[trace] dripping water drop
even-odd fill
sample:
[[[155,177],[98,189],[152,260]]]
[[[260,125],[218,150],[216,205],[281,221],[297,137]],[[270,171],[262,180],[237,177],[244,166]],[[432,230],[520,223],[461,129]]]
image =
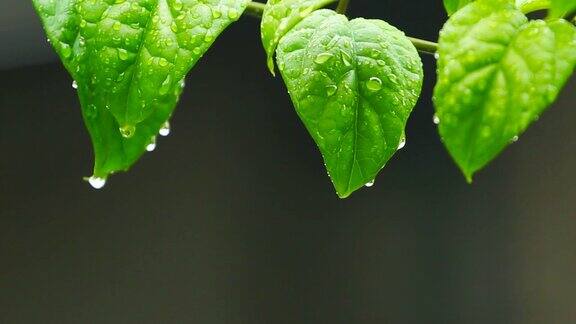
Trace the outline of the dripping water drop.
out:
[[[164,137],[169,135],[171,131],[171,128],[169,122],[165,122],[162,127],[159,131],[159,135],[164,136]]]
[[[146,146],[146,150],[149,152],[151,152],[155,150],[156,148],[156,137],[152,137],[152,139],[150,143]]]
[[[399,150],[405,147],[406,143],[406,138],[404,137],[402,138],[401,139],[397,148]]]
[[[94,176],[91,176],[88,180],[89,184],[95,189],[100,189],[104,187],[106,183],[106,180],[107,179]]]

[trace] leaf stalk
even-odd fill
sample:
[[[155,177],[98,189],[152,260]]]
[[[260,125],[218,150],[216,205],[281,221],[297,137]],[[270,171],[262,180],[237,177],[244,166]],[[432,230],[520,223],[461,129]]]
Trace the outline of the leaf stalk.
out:
[[[433,55],[437,50],[437,43],[433,42],[412,37],[408,37],[412,43],[419,52]],[[265,8],[265,4],[258,2],[252,1],[248,3],[245,12],[246,14],[253,17],[260,18],[262,17]],[[340,0],[338,7],[344,6],[347,8],[349,0]],[[324,6],[337,2],[339,0],[324,0]]]
[[[339,0],[338,5],[336,9],[336,12],[340,14],[346,14],[349,4],[349,0]]]

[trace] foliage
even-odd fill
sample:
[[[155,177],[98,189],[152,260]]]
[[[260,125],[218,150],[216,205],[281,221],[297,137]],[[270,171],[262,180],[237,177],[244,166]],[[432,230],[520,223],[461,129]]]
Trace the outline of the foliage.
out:
[[[237,0],[33,0],[50,42],[73,78],[80,100],[84,120],[92,139],[95,155],[94,173],[89,182],[96,187],[102,187],[110,174],[128,169],[146,151],[153,150],[157,133],[166,135],[169,131],[169,120],[184,86],[185,76],[209,48],[221,32],[245,12],[262,17],[261,35],[270,71],[275,74],[274,56],[298,114],[322,153],[328,173],[339,196],[343,198],[365,185],[371,185],[378,173],[405,142],[405,125],[419,97],[423,78],[422,65],[418,52],[436,52],[436,44],[407,37],[401,31],[381,20],[359,18],[350,20],[342,14],[324,8],[337,0],[269,0],[267,4]],[[576,28],[565,19],[576,7],[575,0],[443,0],[450,17],[441,31],[436,53],[438,78],[433,97],[437,113],[435,117],[444,144],[468,180],[518,137],[554,101],[576,66]],[[529,20],[525,13],[550,8],[547,20]],[[348,1],[342,0],[338,9],[346,8]]]

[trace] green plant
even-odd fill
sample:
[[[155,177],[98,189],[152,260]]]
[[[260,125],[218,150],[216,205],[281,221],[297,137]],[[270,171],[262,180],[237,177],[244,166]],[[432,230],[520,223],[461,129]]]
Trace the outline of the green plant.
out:
[[[102,187],[110,174],[127,169],[147,150],[154,150],[156,135],[169,133],[169,120],[184,86],[185,76],[225,28],[245,13],[262,18],[261,33],[270,71],[275,74],[274,56],[298,114],[321,151],[329,174],[339,196],[343,198],[365,185],[371,184],[379,171],[405,142],[404,130],[409,116],[419,97],[423,79],[422,64],[417,51],[434,54],[438,59],[438,79],[433,98],[436,108],[435,122],[446,147],[468,180],[518,137],[555,99],[574,69],[576,62],[576,27],[563,18],[576,8],[575,0],[443,0],[450,17],[441,32],[438,44],[405,36],[401,31],[381,20],[359,18],[350,20],[344,15],[349,1],[339,0],[336,11],[322,8],[334,4],[337,0],[269,0],[266,4],[244,0],[33,0],[50,41],[75,81],[85,122],[92,139],[95,155],[94,175],[88,180],[95,187]],[[550,8],[548,19],[528,20],[526,13]]]

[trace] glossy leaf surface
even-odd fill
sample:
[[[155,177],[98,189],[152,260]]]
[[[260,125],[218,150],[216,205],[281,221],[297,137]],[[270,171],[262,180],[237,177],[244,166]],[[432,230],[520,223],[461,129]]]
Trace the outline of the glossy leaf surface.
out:
[[[422,64],[415,48],[402,32],[380,20],[355,19],[350,21],[344,16],[329,10],[318,10],[307,17],[286,34],[280,41],[277,53],[278,66],[286,83],[297,112],[322,153],[328,172],[339,196],[346,197],[356,190],[373,181],[379,171],[405,141],[404,131],[407,120],[419,96],[422,83]]]
[[[105,179],[109,174],[129,168],[145,151],[147,146],[153,142],[160,129],[166,127],[184,85],[184,77],[211,45],[218,35],[232,22],[240,17],[248,1],[244,0],[216,0],[210,1],[182,0],[33,0],[34,4],[50,41],[75,81],[81,103],[84,119],[92,139],[95,153],[94,177]]]
[[[574,26],[563,20],[541,21],[529,21],[514,5],[514,1],[496,0],[479,0],[461,10],[452,16],[442,30],[439,45],[438,80],[434,94],[434,100],[439,121],[439,131],[446,147],[466,177],[470,182],[474,173],[483,167],[495,157],[508,145],[516,140],[524,131],[554,100],[572,72],[576,61],[576,34]]]

